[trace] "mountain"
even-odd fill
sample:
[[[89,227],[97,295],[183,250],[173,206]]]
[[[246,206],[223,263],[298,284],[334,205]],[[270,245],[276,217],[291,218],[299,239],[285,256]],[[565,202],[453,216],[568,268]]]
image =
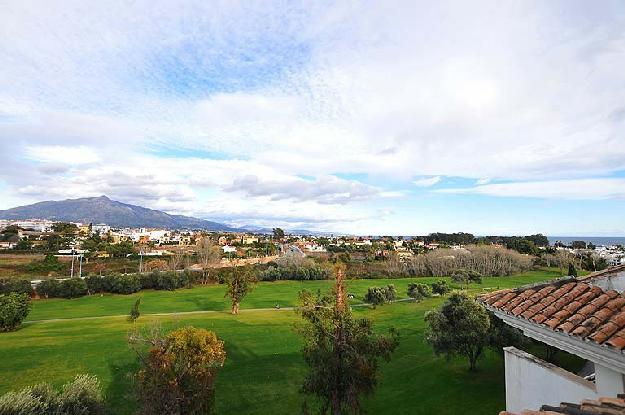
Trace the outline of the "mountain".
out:
[[[219,223],[181,215],[173,215],[163,212],[112,200],[105,196],[87,198],[71,199],[60,201],[47,201],[0,211],[0,219],[44,219],[88,223],[104,223],[113,227],[151,227],[173,229],[199,229],[211,231],[237,231],[238,229]]]

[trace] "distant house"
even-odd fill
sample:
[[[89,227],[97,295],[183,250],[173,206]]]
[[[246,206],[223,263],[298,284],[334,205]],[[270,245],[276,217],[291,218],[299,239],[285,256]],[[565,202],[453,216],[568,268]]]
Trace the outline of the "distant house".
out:
[[[524,335],[585,359],[594,373],[584,377],[579,376],[513,347],[505,347],[506,412],[511,413],[560,407],[562,402],[587,402],[584,400],[596,400],[601,403],[625,392],[625,264],[578,279],[569,277],[547,283],[494,292],[477,297],[480,302],[508,325],[522,330]],[[577,414],[596,413],[624,413],[620,412],[573,412]]]
[[[225,245],[222,247],[223,253],[236,253],[236,247],[234,247],[229,245]]]
[[[15,242],[3,241],[1,242],[0,243],[0,250],[7,250],[12,249],[18,244]]]

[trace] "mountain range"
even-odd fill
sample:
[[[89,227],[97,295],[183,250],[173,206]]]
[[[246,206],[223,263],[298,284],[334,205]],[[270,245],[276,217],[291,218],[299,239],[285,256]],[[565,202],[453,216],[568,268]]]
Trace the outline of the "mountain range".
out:
[[[18,220],[23,219],[44,219],[62,221],[88,223],[104,223],[113,227],[149,227],[173,229],[194,229],[212,231],[241,231],[242,229],[231,227],[221,223],[180,215],[173,215],[168,213],[139,206],[124,203],[112,200],[105,196],[54,201],[45,201],[0,211],[0,219]]]

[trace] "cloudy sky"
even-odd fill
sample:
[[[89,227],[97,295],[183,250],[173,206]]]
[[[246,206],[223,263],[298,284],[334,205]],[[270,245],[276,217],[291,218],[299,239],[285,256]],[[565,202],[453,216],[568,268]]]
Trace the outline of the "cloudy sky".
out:
[[[0,1],[0,209],[45,200],[104,195],[128,203],[240,225],[249,224],[373,234],[423,234],[434,231],[465,231],[483,234],[625,235],[625,4],[620,1],[495,1],[487,2],[373,1],[369,2],[139,1]]]

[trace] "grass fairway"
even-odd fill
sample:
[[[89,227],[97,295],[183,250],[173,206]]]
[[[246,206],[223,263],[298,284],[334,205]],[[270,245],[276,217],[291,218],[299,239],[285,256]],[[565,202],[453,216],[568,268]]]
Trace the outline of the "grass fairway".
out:
[[[191,325],[212,329],[225,341],[228,357],[225,366],[218,376],[216,406],[219,414],[278,414],[299,412],[302,400],[299,390],[305,371],[300,351],[301,344],[292,327],[300,320],[292,310],[253,310],[249,309],[272,307],[277,301],[283,306],[295,305],[298,290],[330,289],[332,281],[316,282],[285,282],[260,284],[241,305],[248,310],[235,317],[227,313],[227,302],[223,299],[224,287],[212,286],[174,292],[143,292],[142,318],[137,324],[145,325],[157,320],[167,327],[178,325]],[[72,378],[76,373],[91,373],[100,377],[115,414],[131,414],[134,408],[129,373],[136,369],[135,358],[126,343],[125,337],[131,326],[122,315],[127,314],[135,296],[121,296],[87,297],[74,300],[55,300],[35,301],[29,320],[89,317],[81,320],[57,320],[29,323],[16,333],[0,333],[0,393],[46,380],[58,385]],[[357,316],[365,315],[374,319],[378,331],[394,326],[401,332],[400,344],[390,363],[382,363],[380,382],[375,394],[366,399],[365,406],[369,413],[418,414],[495,414],[504,407],[503,360],[491,351],[479,364],[478,373],[468,373],[466,361],[459,359],[448,362],[434,356],[423,338],[425,312],[439,305],[442,298],[431,298],[419,303],[405,302],[382,306],[375,310],[364,307],[353,308]],[[471,291],[478,292],[485,288],[505,288],[559,277],[558,271],[544,270],[506,278],[485,278],[483,285],[471,285]],[[428,282],[434,279],[349,280],[348,291],[360,298],[368,286],[394,283],[400,295],[404,295],[407,284],[412,281]],[[170,313],[215,310],[211,313],[151,316],[147,313]]]

